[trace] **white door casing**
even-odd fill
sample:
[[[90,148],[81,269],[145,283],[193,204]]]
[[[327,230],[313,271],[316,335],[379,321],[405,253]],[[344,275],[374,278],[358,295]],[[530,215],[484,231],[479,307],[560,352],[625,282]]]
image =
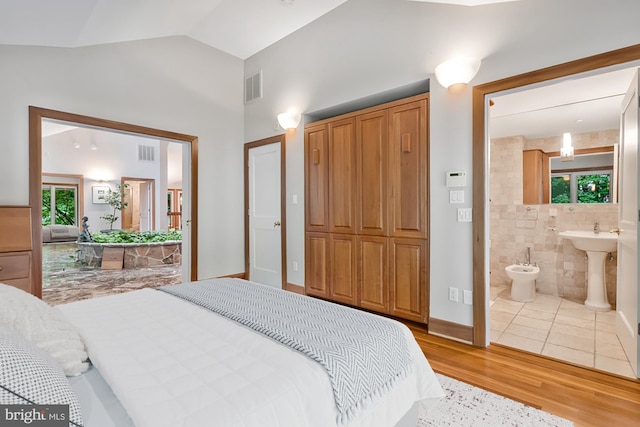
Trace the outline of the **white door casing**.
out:
[[[638,312],[640,308],[640,298],[638,290],[638,255],[639,251],[638,224],[640,213],[638,205],[639,198],[638,171],[638,147],[639,143],[638,122],[640,108],[638,94],[638,71],[634,78],[622,104],[621,122],[620,171],[619,226],[618,255],[616,332],[626,353],[636,377],[638,377],[639,367],[640,343],[638,339]]]
[[[253,281],[282,289],[282,259],[281,194],[281,144],[278,142],[250,148],[248,156],[248,187],[249,204],[247,213],[249,217],[249,279]]]

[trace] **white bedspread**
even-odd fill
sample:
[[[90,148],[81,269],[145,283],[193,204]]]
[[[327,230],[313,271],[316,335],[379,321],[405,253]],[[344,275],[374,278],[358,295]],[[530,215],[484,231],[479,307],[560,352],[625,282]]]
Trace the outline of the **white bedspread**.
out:
[[[76,327],[87,346],[90,358],[112,389],[137,427],[199,427],[203,426],[266,427],[336,426],[337,413],[330,382],[322,367],[302,354],[207,310],[162,292],[145,289],[133,292],[57,306]],[[413,372],[387,395],[384,402],[364,412],[350,423],[348,427],[389,427],[394,425],[416,400],[431,399],[436,400],[443,396],[442,388],[408,329],[407,334],[413,361]]]

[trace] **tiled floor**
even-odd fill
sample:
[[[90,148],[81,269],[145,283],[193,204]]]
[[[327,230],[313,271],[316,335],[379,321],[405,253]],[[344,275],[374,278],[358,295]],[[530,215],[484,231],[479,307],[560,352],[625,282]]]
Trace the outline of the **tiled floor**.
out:
[[[528,303],[511,301],[509,288],[491,286],[491,341],[512,347],[629,377],[635,378],[629,362],[615,333],[616,311],[596,312],[586,309],[584,305],[575,303],[555,296],[537,294],[535,301]]]

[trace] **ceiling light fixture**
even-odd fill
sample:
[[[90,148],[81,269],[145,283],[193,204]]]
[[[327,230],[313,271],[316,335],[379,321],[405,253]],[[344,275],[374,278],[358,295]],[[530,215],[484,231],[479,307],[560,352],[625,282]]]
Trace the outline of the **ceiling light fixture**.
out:
[[[77,149],[81,148],[80,147],[80,143],[76,141],[73,142],[73,147]]]
[[[561,161],[570,161],[574,160],[574,149],[572,145],[572,139],[571,134],[567,132],[563,134],[563,144],[561,148]]]
[[[301,118],[301,114],[299,113],[286,112],[284,113],[278,114],[277,119],[280,126],[284,129],[293,129],[297,128],[300,122]]]
[[[96,151],[98,148],[97,143],[94,141],[92,141],[90,147],[91,150]]]
[[[480,60],[474,58],[462,57],[458,57],[442,63],[435,68],[435,74],[436,78],[441,85],[446,88],[468,84],[475,76],[479,70],[481,62]]]

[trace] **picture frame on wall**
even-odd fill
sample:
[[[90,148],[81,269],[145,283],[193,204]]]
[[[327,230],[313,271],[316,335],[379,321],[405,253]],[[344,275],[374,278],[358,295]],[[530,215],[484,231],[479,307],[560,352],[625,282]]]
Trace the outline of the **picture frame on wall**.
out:
[[[92,203],[97,204],[105,204],[107,203],[105,199],[106,196],[109,191],[110,187],[108,186],[93,186],[92,189]]]

